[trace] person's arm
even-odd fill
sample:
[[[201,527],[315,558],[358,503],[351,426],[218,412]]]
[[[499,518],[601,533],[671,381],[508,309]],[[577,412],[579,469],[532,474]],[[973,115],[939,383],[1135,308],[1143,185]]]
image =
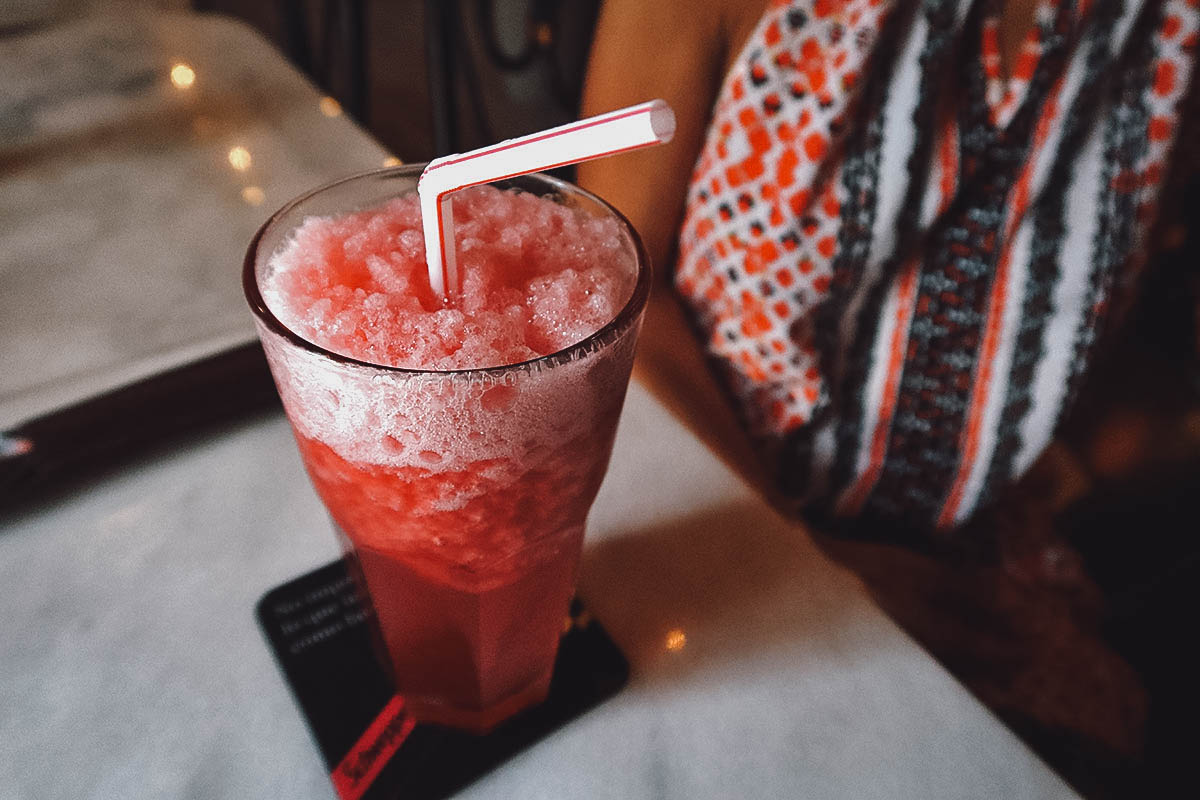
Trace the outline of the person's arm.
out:
[[[680,225],[689,178],[701,148],[730,48],[741,44],[748,15],[742,9],[739,20],[724,16],[728,3],[711,0],[701,2],[606,0],[598,23],[583,98],[584,117],[655,98],[664,99],[674,108],[678,126],[671,144],[580,165],[579,183],[612,203],[629,218],[642,237],[655,268],[656,278],[639,347],[636,374],[666,406],[744,477],[765,490],[761,468],[727,398],[710,373],[702,351],[670,286],[677,233]]]

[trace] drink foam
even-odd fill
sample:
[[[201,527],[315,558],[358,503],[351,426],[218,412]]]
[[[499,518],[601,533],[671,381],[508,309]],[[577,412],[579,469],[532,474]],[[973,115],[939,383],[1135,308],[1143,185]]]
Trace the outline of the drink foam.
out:
[[[547,198],[477,186],[455,195],[454,209],[463,291],[452,306],[441,303],[429,289],[416,195],[402,196],[380,207],[336,218],[308,217],[273,258],[261,283],[265,302],[286,327],[327,350],[378,364],[424,370],[472,370],[522,362],[566,349],[609,323],[627,302],[637,279],[632,241],[614,217],[596,218]],[[431,477],[445,475],[437,491],[416,504],[405,500],[408,515],[455,511],[542,468],[582,480],[595,469],[580,451],[594,448],[597,429],[609,436],[624,393],[636,330],[614,343],[505,370],[462,373],[389,371],[337,362],[294,346],[266,331],[262,338],[288,414],[300,437],[318,441],[349,462]]]
[[[262,288],[264,299],[282,323],[304,338],[334,352],[381,365],[436,370],[474,369],[512,364],[556,352],[578,342],[611,321],[631,294],[635,276],[628,266],[628,244],[615,217],[594,217],[546,198],[482,186],[456,193],[452,204],[463,290],[451,305],[435,297],[428,283],[417,195],[399,197],[381,207],[336,218],[308,217],[271,261]]]

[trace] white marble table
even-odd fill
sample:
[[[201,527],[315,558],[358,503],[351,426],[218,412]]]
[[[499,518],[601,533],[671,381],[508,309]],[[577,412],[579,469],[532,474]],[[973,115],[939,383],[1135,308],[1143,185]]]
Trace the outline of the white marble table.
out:
[[[239,276],[246,245],[257,227],[286,200],[323,182],[381,165],[389,154],[288,64],[272,46],[246,25],[221,16],[147,13],[123,17],[101,16],[0,38],[0,431],[31,417],[254,338],[253,327],[243,308]]]
[[[608,478],[594,509],[582,571],[582,593],[633,663],[628,688],[462,793],[470,798],[1057,798],[1074,796],[1070,789],[875,606],[857,580],[822,556],[803,530],[780,519],[636,383],[630,394]],[[318,753],[255,624],[252,606],[265,590],[337,556],[337,548],[281,415],[273,414],[120,473],[51,506],[0,521],[0,798],[332,798]],[[667,634],[678,629],[687,637],[681,650],[666,649]]]

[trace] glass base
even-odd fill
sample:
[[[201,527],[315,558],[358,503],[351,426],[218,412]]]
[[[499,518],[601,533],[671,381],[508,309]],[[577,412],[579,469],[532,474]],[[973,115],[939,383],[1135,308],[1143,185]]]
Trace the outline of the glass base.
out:
[[[405,696],[406,709],[419,722],[439,725],[467,731],[476,734],[485,734],[512,716],[543,701],[547,696],[552,675],[552,670],[536,680],[528,687],[485,709],[462,709],[420,697]]]

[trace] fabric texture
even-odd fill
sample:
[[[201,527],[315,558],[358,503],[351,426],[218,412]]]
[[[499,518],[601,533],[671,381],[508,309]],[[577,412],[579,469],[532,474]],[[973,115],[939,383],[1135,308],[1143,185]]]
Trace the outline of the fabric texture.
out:
[[[924,530],[956,527],[1034,462],[1078,389],[1116,297],[1139,273],[1195,56],[1200,16],[1197,0],[1043,0],[1007,80],[1000,75],[998,29],[1002,0],[803,0],[771,4],[723,83],[688,195],[674,283],[787,493],[822,514],[893,521]]]

